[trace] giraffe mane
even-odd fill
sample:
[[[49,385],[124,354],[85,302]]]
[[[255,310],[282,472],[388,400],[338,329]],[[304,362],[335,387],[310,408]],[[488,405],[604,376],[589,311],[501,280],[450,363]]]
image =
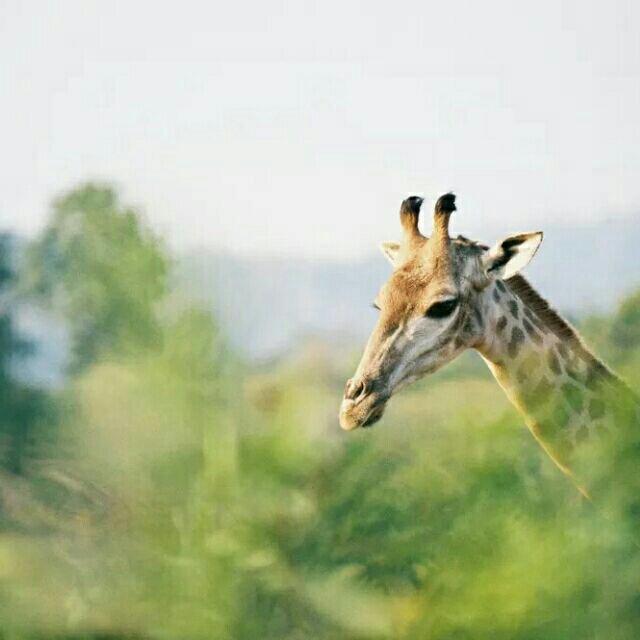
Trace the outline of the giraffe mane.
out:
[[[587,348],[576,329],[569,324],[530,284],[522,275],[517,274],[504,281],[508,286],[539,319],[542,323],[560,339],[568,344],[587,364],[598,377],[628,389],[627,385]]]
[[[538,317],[544,324],[548,328],[560,338],[573,343],[578,343],[581,348],[585,348],[581,339],[574,328],[565,320],[550,305],[531,285],[522,275],[517,274],[504,281],[509,287]],[[572,346],[577,346],[577,344],[572,344]]]

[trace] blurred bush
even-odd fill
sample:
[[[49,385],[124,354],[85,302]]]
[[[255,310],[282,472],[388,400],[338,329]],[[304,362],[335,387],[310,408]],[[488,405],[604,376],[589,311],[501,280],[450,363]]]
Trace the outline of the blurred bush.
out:
[[[0,638],[204,638],[227,639],[486,638],[498,639],[637,638],[640,627],[640,554],[634,481],[623,481],[639,469],[634,436],[624,453],[590,459],[604,478],[616,463],[624,469],[602,505],[587,504],[538,447],[489,375],[470,356],[395,398],[384,421],[374,429],[348,435],[339,433],[335,415],[342,385],[353,366],[353,357],[311,342],[284,361],[258,367],[241,362],[229,350],[212,317],[169,288],[171,260],[137,213],[121,205],[113,189],[87,184],[56,202],[50,224],[29,250],[19,290],[60,313],[71,328],[73,359],[65,388],[24,400],[7,373],[0,377],[3,396],[2,433],[5,441],[0,499]],[[640,378],[640,296],[627,298],[616,315],[585,322],[585,332],[637,382]],[[3,316],[0,365],[20,348],[8,316]],[[11,408],[16,401],[37,420]],[[18,444],[29,432],[30,447]]]

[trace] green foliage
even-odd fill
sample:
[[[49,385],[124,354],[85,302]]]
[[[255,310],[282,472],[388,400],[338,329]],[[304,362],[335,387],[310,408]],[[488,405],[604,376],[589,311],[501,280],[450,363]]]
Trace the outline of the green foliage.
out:
[[[613,320],[611,327],[611,342],[618,348],[622,350],[629,351],[640,348],[640,292],[636,292],[625,299],[620,306]]]
[[[25,289],[60,312],[71,330],[73,351],[72,370],[77,371],[104,355],[148,348],[159,340],[160,329],[155,314],[155,307],[167,291],[168,260],[155,237],[141,222],[134,211],[121,205],[114,190],[108,187],[87,184],[55,201],[52,217],[42,236],[30,249],[23,279]]]
[[[0,536],[0,636],[10,638],[77,638],[354,639],[635,639],[640,625],[640,557],[636,479],[639,457],[635,434],[629,433],[623,448],[586,451],[583,462],[599,478],[602,500],[596,507],[585,501],[536,444],[491,378],[472,357],[414,386],[393,401],[383,421],[373,429],[349,434],[340,433],[335,416],[343,382],[354,365],[349,357],[314,343],[283,362],[261,367],[243,365],[229,352],[210,314],[165,295],[169,261],[139,218],[119,205],[112,190],[86,186],[61,200],[43,237],[34,243],[25,277],[51,306],[62,311],[73,329],[75,373],[54,400],[60,424],[55,445],[25,479],[3,473],[3,532]],[[600,318],[584,325],[599,338],[598,347],[620,355],[620,332],[609,335],[610,318]],[[623,357],[630,379],[637,379],[640,368],[637,343],[632,342]],[[623,322],[632,337],[639,321],[624,305],[612,324]]]
[[[15,276],[11,262],[13,250],[11,237],[7,235],[0,235],[0,300],[3,304],[0,313],[0,408],[0,459],[6,468],[15,473],[21,472],[26,460],[33,452],[38,423],[45,411],[46,403],[44,395],[37,390],[15,380],[14,369],[24,356],[30,352],[31,345],[18,335],[10,304],[15,297],[14,286]]]

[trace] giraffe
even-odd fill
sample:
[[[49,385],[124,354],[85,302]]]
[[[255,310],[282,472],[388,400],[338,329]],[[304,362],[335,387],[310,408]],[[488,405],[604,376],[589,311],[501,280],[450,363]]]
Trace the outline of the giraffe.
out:
[[[542,231],[509,236],[491,248],[463,237],[449,237],[449,218],[456,209],[454,194],[442,195],[436,203],[431,237],[422,236],[417,226],[423,199],[412,195],[401,204],[400,217],[403,235],[401,243],[383,243],[382,250],[393,266],[393,273],[373,303],[380,313],[354,377],[347,381],[339,415],[340,425],[345,430],[371,426],[381,418],[390,396],[416,380],[439,369],[469,348],[477,350],[501,387],[523,417],[527,427],[559,468],[573,478],[579,490],[588,496],[588,481],[576,478],[571,464],[582,441],[595,441],[639,415],[636,397],[620,378],[590,352],[575,329],[558,314],[519,273],[534,256],[543,238]]]

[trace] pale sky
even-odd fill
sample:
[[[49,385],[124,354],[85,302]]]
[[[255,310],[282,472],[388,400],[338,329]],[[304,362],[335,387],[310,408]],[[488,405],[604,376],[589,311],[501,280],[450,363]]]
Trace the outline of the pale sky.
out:
[[[549,223],[586,224],[601,219],[640,216],[640,3],[632,1],[523,2],[387,1],[128,2],[0,0],[0,154],[0,225],[32,235],[43,225],[51,198],[86,178],[112,181],[121,187],[126,200],[142,207],[153,226],[178,250],[204,246],[246,253],[307,255],[311,258],[357,256],[373,251],[379,241],[398,238],[397,210],[401,199],[413,193],[426,195],[429,203],[441,192],[455,189],[460,199],[454,229],[488,241],[514,231],[543,228]]]

